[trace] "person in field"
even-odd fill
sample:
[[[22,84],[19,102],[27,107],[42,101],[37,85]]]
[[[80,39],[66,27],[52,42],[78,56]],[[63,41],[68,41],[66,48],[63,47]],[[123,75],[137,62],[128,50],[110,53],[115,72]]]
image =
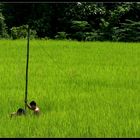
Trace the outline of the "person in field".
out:
[[[40,110],[38,106],[37,106],[35,101],[31,101],[30,104],[26,104],[29,109],[32,110],[33,110],[33,111],[35,115],[39,115],[40,114]]]
[[[10,115],[11,117],[15,116],[19,116],[26,115],[26,113],[24,109],[20,108],[15,112],[12,112]]]

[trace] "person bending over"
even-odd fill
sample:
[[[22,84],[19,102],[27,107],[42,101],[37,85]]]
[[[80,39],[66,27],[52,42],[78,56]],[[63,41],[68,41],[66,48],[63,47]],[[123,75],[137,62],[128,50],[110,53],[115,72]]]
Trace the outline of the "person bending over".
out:
[[[16,111],[18,112],[13,112],[9,115],[12,117],[15,116],[19,116],[26,115],[26,113],[24,109],[20,108]]]

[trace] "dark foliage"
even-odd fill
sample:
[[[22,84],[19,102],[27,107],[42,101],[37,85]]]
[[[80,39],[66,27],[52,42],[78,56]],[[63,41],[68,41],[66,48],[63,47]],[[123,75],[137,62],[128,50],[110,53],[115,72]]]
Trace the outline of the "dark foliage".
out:
[[[0,8],[2,15],[5,20],[0,19],[1,37],[6,36],[6,31],[8,31],[8,34],[11,35],[11,28],[17,27],[28,24],[30,25],[31,29],[36,31],[39,38],[65,39],[74,39],[86,41],[92,41],[97,40],[104,41],[102,40],[119,41],[140,41],[139,36],[140,7],[140,3],[129,2],[107,3],[92,3],[84,2],[80,3],[78,2],[72,3],[8,3],[0,4]]]

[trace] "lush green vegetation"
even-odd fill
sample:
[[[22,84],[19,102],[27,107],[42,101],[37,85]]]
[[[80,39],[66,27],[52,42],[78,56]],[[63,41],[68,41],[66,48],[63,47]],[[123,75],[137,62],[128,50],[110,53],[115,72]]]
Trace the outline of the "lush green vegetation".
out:
[[[17,117],[10,119],[9,114],[14,111],[15,111],[20,107],[24,107],[26,54],[26,40],[0,40],[0,86],[1,98],[0,137],[140,137],[140,90],[139,83],[140,85],[140,63],[139,59],[140,53],[140,43],[124,43],[102,42],[77,42],[75,41],[31,40],[30,45],[29,75],[28,103],[32,100],[36,100],[41,110],[41,114],[39,117],[33,116],[32,112],[29,110],[26,117]]]
[[[72,3],[13,3],[0,3],[0,32],[0,38],[4,37],[7,38],[7,32],[9,37],[14,39],[18,38],[22,38],[21,33],[24,34],[25,32],[23,28],[26,24],[29,24],[33,34],[37,33],[38,38],[64,39],[69,39],[83,41],[111,41],[134,42],[132,41],[139,42],[140,40],[140,2],[129,2],[107,3],[102,3],[74,2]]]

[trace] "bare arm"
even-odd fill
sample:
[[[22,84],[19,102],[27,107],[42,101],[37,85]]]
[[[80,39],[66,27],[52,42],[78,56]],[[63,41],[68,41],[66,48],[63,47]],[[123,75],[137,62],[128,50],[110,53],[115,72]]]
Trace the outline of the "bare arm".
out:
[[[26,104],[29,109],[33,110],[29,104]]]
[[[14,112],[12,112],[10,115],[11,119],[12,117],[13,116],[14,116],[18,113]]]

